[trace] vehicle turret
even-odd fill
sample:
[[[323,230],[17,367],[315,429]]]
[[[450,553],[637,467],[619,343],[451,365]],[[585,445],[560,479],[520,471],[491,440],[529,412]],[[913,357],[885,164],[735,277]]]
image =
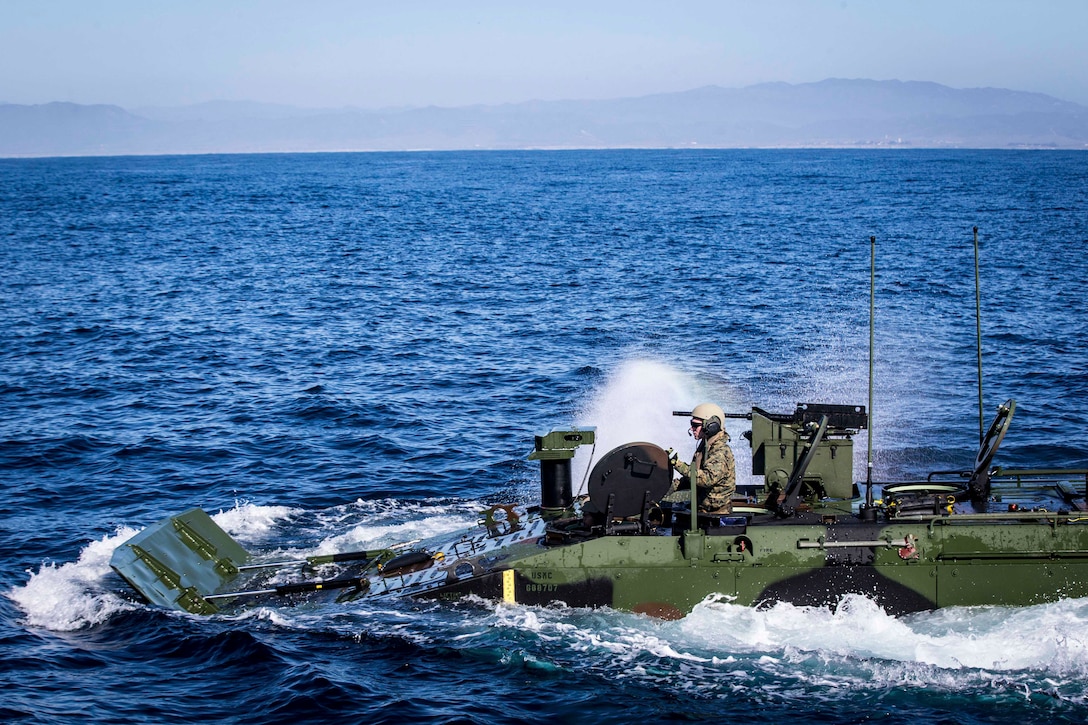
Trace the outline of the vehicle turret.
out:
[[[751,415],[752,429],[744,434],[752,446],[752,474],[764,477],[763,498],[776,510],[782,505],[792,508],[800,502],[831,504],[850,501],[860,495],[853,476],[853,436],[868,425],[868,417],[864,406],[801,403],[792,414],[775,414],[753,406]]]

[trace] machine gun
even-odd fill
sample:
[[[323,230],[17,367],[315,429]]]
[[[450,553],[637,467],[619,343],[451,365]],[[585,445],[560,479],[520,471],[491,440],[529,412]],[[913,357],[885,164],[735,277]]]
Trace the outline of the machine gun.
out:
[[[781,515],[790,515],[803,500],[816,501],[844,502],[846,506],[860,494],[853,478],[853,435],[869,426],[865,406],[822,404],[798,404],[793,414],[774,414],[754,406],[751,415],[752,429],[744,434],[752,446],[752,474],[764,476],[765,506]]]

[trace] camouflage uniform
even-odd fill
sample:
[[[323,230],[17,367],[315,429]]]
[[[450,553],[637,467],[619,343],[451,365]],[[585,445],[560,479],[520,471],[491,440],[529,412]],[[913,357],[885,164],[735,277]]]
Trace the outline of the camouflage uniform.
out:
[[[689,489],[690,485],[689,473],[693,466],[697,472],[696,484],[698,511],[706,513],[732,513],[732,498],[736,489],[735,460],[730,446],[728,433],[723,430],[708,440],[702,441],[697,449],[691,465],[680,461],[676,462],[674,468],[681,474],[681,478],[673,483],[671,491],[675,491],[680,488]]]

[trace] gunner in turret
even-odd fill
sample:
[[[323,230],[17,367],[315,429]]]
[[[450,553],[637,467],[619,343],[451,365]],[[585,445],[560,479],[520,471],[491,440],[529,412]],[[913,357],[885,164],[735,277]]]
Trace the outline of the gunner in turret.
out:
[[[692,410],[689,433],[700,442],[690,465],[679,460],[675,452],[671,453],[671,463],[680,476],[672,485],[670,493],[689,488],[691,471],[695,470],[698,508],[699,513],[722,514],[732,514],[732,498],[736,489],[735,459],[729,444],[730,437],[723,427],[724,413],[720,406],[712,403],[702,403]]]

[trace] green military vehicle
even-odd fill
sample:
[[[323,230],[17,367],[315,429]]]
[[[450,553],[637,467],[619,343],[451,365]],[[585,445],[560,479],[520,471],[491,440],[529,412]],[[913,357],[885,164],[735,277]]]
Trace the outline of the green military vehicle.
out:
[[[530,458],[541,462],[541,502],[533,507],[497,506],[482,512],[478,527],[440,541],[290,561],[271,561],[246,551],[198,508],[154,524],[116,549],[110,565],[151,604],[209,615],[287,596],[301,601],[327,592],[340,599],[419,597],[453,601],[473,596],[519,604],[614,608],[665,618],[680,618],[710,596],[753,607],[782,601],[799,605],[834,606],[848,593],[867,596],[893,615],[947,606],[1023,605],[1088,596],[1088,515],[1084,489],[1087,471],[1006,470],[992,466],[994,457],[1014,415],[1015,403],[1010,400],[999,408],[971,469],[933,474],[921,481],[855,484],[853,438],[869,425],[865,407],[802,403],[791,413],[771,413],[758,408],[731,417],[751,420],[752,471],[763,483],[738,495],[730,515],[695,515],[695,490],[666,496],[674,476],[668,453],[653,443],[633,442],[610,451],[591,466],[586,496],[572,496],[572,460],[579,449],[595,442],[595,429],[558,430],[537,438]]]

